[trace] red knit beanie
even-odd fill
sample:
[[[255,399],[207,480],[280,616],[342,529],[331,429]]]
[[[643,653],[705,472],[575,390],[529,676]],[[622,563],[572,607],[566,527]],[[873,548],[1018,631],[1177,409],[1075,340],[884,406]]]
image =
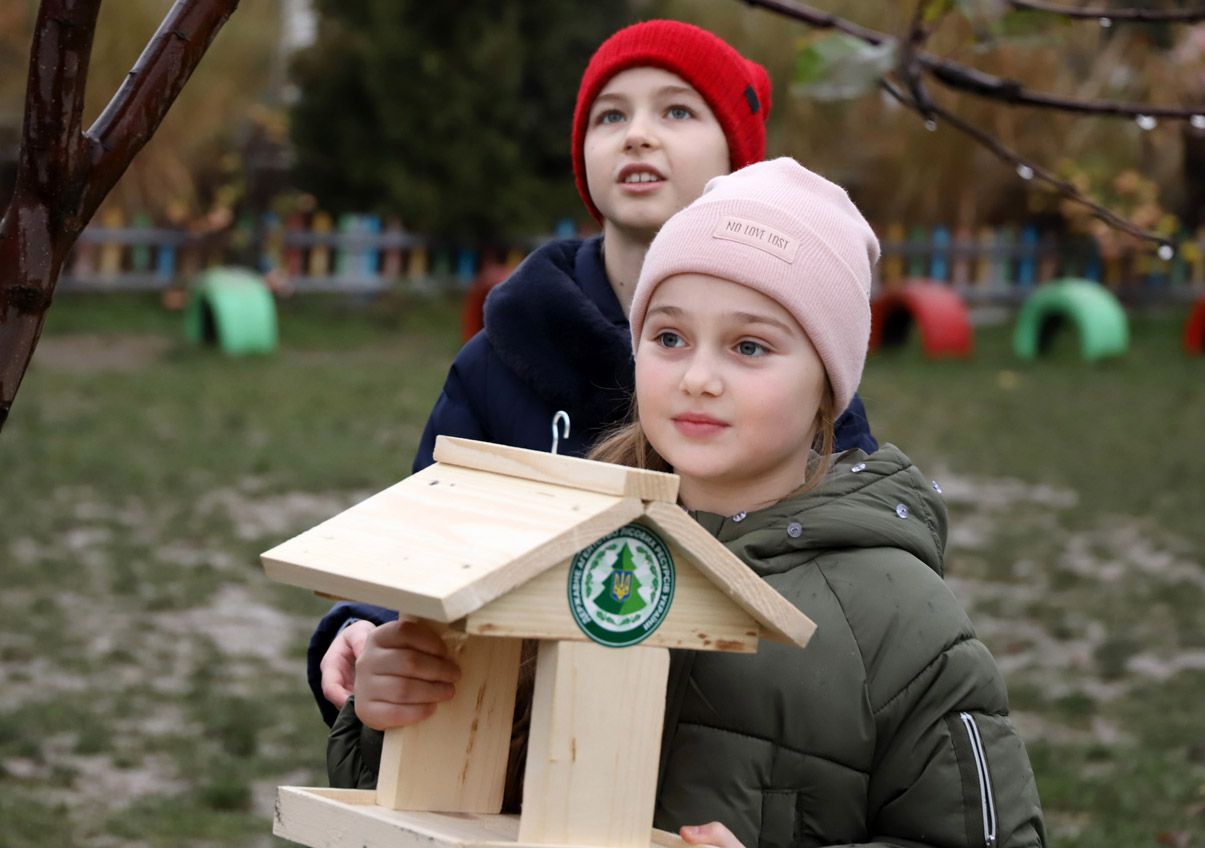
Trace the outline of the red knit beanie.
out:
[[[731,171],[765,159],[765,123],[771,108],[771,83],[765,68],[745,58],[718,36],[693,25],[673,20],[653,20],[632,25],[618,31],[604,42],[593,55],[583,75],[576,102],[572,135],[573,166],[578,191],[591,215],[601,222],[602,216],[589,195],[583,150],[590,110],[595,99],[610,79],[622,71],[637,67],[656,67],[676,74],[697,90],[714,113],[727,139]]]

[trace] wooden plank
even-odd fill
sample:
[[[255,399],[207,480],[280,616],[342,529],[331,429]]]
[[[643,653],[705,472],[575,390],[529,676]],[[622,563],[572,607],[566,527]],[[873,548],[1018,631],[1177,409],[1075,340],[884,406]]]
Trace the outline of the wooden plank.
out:
[[[508,839],[507,832],[517,833],[517,817],[396,811],[376,805],[373,801],[375,793],[369,790],[340,790],[281,787],[278,794],[273,832],[276,836],[314,848],[427,848],[434,845],[456,848],[483,848],[487,846],[514,845],[513,838]]]
[[[437,845],[452,848],[536,848],[517,843],[519,816],[499,815],[448,814],[396,811],[374,805],[374,791],[295,787],[279,787],[273,833],[284,839],[313,848],[430,848]],[[676,848],[686,845],[676,835],[652,829],[647,845],[651,848]],[[556,846],[542,845],[541,848],[577,848],[569,845]]]
[[[520,660],[521,640],[476,637],[449,630],[441,633],[449,650],[449,657],[459,665],[462,674],[452,700],[439,705],[432,716],[418,724],[387,730],[384,738],[377,792],[377,804],[399,810],[498,814],[502,805]]]
[[[647,505],[646,512],[648,519],[692,555],[696,566],[763,626],[764,638],[804,647],[816,627],[810,619],[773,589],[735,555],[721,544],[679,507],[655,502]]]
[[[590,643],[544,641],[540,643],[518,841],[525,844],[566,844],[620,848],[645,848],[650,840],[669,660],[668,649],[640,647],[613,649]]]
[[[618,496],[676,502],[679,480],[675,474],[642,470],[623,466],[455,437],[438,436],[434,452],[436,461],[505,475]]]
[[[465,616],[641,514],[641,500],[591,492],[437,463],[261,555],[266,573],[273,579],[323,593],[371,603],[432,620],[451,621]]]
[[[641,646],[756,653],[761,631],[759,623],[729,598],[694,566],[692,557],[667,537],[667,543],[675,564],[676,584],[672,603],[664,621]],[[589,640],[571,616],[568,601],[569,559],[469,615],[465,622],[465,631],[481,635],[581,641]]]

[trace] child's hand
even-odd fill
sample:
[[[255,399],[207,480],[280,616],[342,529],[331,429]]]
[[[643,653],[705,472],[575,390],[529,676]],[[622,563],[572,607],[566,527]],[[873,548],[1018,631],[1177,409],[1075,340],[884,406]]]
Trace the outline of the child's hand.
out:
[[[355,664],[362,652],[368,636],[376,627],[372,622],[362,620],[350,624],[337,634],[320,663],[322,694],[337,709],[342,709],[349,696],[353,693],[355,678]]]
[[[364,724],[378,730],[415,724],[431,715],[437,704],[451,699],[456,691],[452,684],[461,677],[459,668],[448,658],[445,643],[432,629],[421,623],[404,619],[382,625],[369,634],[355,668],[355,712]]]
[[[718,822],[712,822],[698,826],[684,826],[680,828],[679,834],[683,841],[690,845],[700,845],[715,846],[715,848],[744,848],[741,844],[726,826]]]

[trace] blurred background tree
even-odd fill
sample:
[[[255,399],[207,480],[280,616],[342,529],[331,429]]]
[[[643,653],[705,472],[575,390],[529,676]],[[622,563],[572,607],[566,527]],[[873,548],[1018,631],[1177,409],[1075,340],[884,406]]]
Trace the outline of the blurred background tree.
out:
[[[633,16],[625,2],[580,3],[575,0],[465,0],[450,9],[419,0],[364,4],[319,0],[318,40],[297,57],[293,75],[302,95],[292,111],[292,136],[297,148],[299,185],[334,211],[374,209],[399,214],[407,227],[439,234],[483,239],[544,233],[557,218],[582,212],[572,182],[568,138],[577,84],[589,55],[602,39]]]
[[[772,154],[795,156],[848,187],[875,219],[974,226],[1005,221],[1042,219],[1109,238],[1109,229],[1047,190],[1026,182],[972,140],[943,126],[930,133],[914,113],[872,88],[867,97],[826,102],[793,92],[800,52],[826,35],[799,23],[737,2],[649,0],[587,4],[515,1],[459,4],[455,23],[415,1],[351,9],[333,2],[319,2],[318,41],[296,62],[295,79],[303,92],[291,120],[301,186],[337,210],[372,207],[399,212],[409,227],[459,235],[531,233],[563,215],[585,219],[570,182],[567,133],[577,81],[593,48],[619,25],[638,18],[668,16],[712,29],[769,68],[776,87],[768,147]],[[928,45],[932,52],[1039,89],[1078,98],[1104,98],[1182,104],[1202,99],[1204,28],[1195,26],[1076,24],[1056,14],[1019,11],[975,21],[974,4],[960,4],[973,13],[952,15]],[[1186,151],[1203,132],[1177,122],[1145,130],[1129,119],[1058,114],[941,91],[941,103],[1146,230],[1200,222],[1200,172]],[[914,6],[871,0],[821,1],[810,5],[893,35],[906,33]]]

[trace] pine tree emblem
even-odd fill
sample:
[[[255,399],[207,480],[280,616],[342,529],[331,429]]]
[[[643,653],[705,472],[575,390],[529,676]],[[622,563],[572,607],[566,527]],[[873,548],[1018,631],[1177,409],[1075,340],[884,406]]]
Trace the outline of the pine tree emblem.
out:
[[[647,606],[638,591],[642,585],[635,573],[635,566],[629,546],[622,543],[611,566],[611,571],[604,583],[602,591],[593,599],[597,607],[613,615],[626,615],[637,611]]]
[[[674,596],[675,572],[673,559],[665,542],[649,527],[634,522],[612,532],[576,554],[570,564],[567,585],[567,599],[572,617],[584,634],[594,642],[611,647],[626,647],[644,641],[658,628],[668,613]]]

